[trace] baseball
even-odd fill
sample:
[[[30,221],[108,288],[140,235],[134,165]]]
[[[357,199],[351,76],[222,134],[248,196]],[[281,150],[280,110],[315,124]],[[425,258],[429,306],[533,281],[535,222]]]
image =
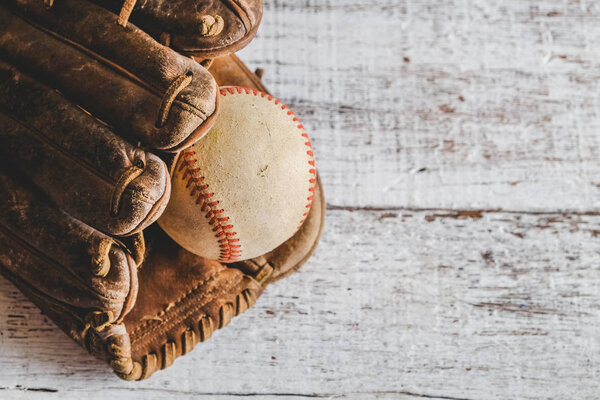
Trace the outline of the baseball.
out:
[[[213,128],[195,144],[182,152],[173,173],[171,199],[158,223],[169,236],[185,249],[200,256],[228,263],[252,258],[269,252],[294,235],[307,217],[313,200],[316,181],[315,161],[310,141],[301,123],[291,110],[270,95],[247,88],[230,87],[221,89],[221,111]]]

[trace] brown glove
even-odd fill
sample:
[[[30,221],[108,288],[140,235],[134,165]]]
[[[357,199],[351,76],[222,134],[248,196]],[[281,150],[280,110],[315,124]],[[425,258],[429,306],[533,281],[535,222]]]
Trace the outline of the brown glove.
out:
[[[209,59],[238,51],[252,40],[256,34],[262,15],[262,0],[146,0],[142,1],[134,0],[91,0],[94,2],[109,9],[118,14],[120,23],[130,18],[132,22],[164,45],[172,47],[180,53],[200,59]]]
[[[167,163],[137,146],[174,151],[191,143],[207,130],[217,109],[216,85],[212,77],[199,65],[154,42],[150,37],[130,24],[121,27],[115,23],[117,16],[86,1],[58,0],[48,10],[33,0],[10,0],[0,7],[0,24],[8,28],[0,34],[0,206],[0,272],[10,279],[68,334],[95,355],[108,361],[120,377],[139,380],[170,364],[176,356],[183,354],[252,304],[265,285],[298,268],[315,247],[322,223],[324,201],[318,191],[309,219],[292,239],[263,257],[227,267],[214,261],[204,260],[179,248],[155,225],[147,230],[148,247],[145,252],[142,230],[157,218],[169,198],[169,167],[177,156],[162,155]],[[264,88],[234,56],[215,62],[213,72],[220,83]],[[132,236],[116,240],[115,236]]]

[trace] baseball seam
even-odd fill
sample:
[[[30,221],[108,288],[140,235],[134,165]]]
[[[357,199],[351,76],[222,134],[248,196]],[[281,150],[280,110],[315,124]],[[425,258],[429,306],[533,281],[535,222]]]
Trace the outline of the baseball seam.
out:
[[[265,98],[269,101],[273,101],[275,105],[281,105],[281,110],[291,117],[293,121],[298,124],[297,127],[301,133],[301,135],[305,140],[305,144],[309,150],[305,151],[309,158],[308,162],[309,166],[309,173],[312,177],[308,180],[310,185],[308,191],[310,195],[306,198],[307,202],[305,206],[306,209],[297,228],[298,231],[308,216],[315,196],[316,178],[316,171],[314,155],[310,139],[299,119],[295,115],[293,111],[289,109],[286,105],[282,104],[280,100],[275,98],[271,95],[259,91],[255,89],[244,88],[238,86],[219,90],[222,96],[238,94],[251,94]]]
[[[208,190],[208,184],[203,183],[206,177],[199,175],[200,168],[196,167],[197,162],[194,151],[184,151],[181,156],[181,163],[179,167],[180,172],[183,170],[182,180],[188,179],[186,189],[191,187],[190,196],[197,195],[195,204],[200,205],[201,212],[206,212],[205,216],[215,235],[220,251],[219,261],[224,262],[236,262],[241,256],[241,244],[236,232],[233,230],[234,226],[229,221],[229,217],[224,214],[224,210],[218,207],[220,201],[212,199],[215,193]]]

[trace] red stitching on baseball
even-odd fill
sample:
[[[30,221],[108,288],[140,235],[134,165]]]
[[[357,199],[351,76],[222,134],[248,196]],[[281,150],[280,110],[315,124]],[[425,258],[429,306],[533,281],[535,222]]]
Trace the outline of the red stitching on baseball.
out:
[[[248,94],[252,93],[256,96],[260,95],[261,98],[267,98],[268,101],[274,101],[275,106],[276,105],[282,104],[281,109],[289,116],[293,116],[292,122],[298,122],[297,128],[302,132],[301,136],[308,140],[304,144],[310,149],[305,153],[311,158],[308,162],[309,166],[309,172],[313,177],[309,179],[310,186],[309,191],[310,196],[306,199],[310,202],[305,206],[308,210],[303,214],[303,218],[300,223],[297,229],[301,227],[309,213],[314,197],[316,181],[316,171],[315,166],[314,153],[312,150],[312,145],[307,133],[304,131],[305,129],[293,112],[294,111],[288,109],[286,105],[283,105],[279,99],[274,98],[274,97],[263,92],[246,88],[238,87],[231,87],[229,88],[220,90],[221,95],[225,96],[229,94],[244,93]]]
[[[195,196],[197,193],[196,204],[199,204],[202,212],[208,211],[205,216],[212,228],[218,243],[220,251],[220,256],[219,261],[224,262],[236,262],[241,256],[241,250],[236,250],[242,247],[231,243],[239,242],[239,238],[233,238],[237,233],[231,230],[235,227],[231,224],[225,225],[221,224],[228,221],[230,217],[224,216],[216,216],[224,213],[224,210],[215,208],[219,203],[219,201],[206,201],[214,196],[214,193],[208,191],[209,184],[199,184],[206,178],[202,176],[198,177],[194,175],[199,172],[200,168],[192,168],[197,162],[194,151],[184,151],[181,155],[180,165],[178,171],[183,171],[182,179],[187,181],[186,188],[192,187],[190,191],[190,196]]]

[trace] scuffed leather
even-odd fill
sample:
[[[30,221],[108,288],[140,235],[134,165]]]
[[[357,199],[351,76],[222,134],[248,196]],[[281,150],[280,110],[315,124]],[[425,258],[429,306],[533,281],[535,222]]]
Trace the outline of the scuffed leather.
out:
[[[122,244],[73,218],[47,201],[42,194],[26,184],[22,176],[11,177],[0,171],[0,255],[1,273],[33,291],[55,309],[74,314],[83,322],[90,312],[110,313],[106,322],[114,322],[122,318],[133,306],[138,289],[136,267],[129,253]],[[107,255],[110,263],[106,272],[101,276],[94,274],[93,261],[103,241],[109,241],[110,245]],[[63,324],[60,318],[56,324]]]
[[[228,268],[216,261],[204,259],[187,252],[170,239],[156,224],[145,231],[148,249],[146,260],[139,273],[140,289],[135,308],[126,316],[124,322],[130,337],[133,360],[144,366],[145,375],[149,376],[154,371],[148,370],[148,356],[156,358],[158,368],[164,368],[170,365],[175,358],[190,351],[196,344],[209,338],[214,330],[219,329],[227,325],[232,317],[241,313],[254,304],[255,299],[262,293],[262,288],[256,280],[238,270]]]
[[[250,71],[242,61],[234,54],[228,56],[214,59],[212,64],[209,70],[217,82],[219,86],[236,86],[254,88],[263,92],[267,93],[268,91],[258,76]]]
[[[154,221],[163,211],[170,195],[170,181],[166,165],[156,156],[133,146],[114,134],[109,128],[66,100],[57,92],[39,83],[0,60],[0,156],[11,169],[18,170],[37,185],[58,205],[73,216],[103,232],[114,235],[129,235],[140,231]],[[119,211],[115,216],[111,211],[115,186],[124,172],[133,166],[141,168],[144,172],[128,184],[121,197]]]
[[[58,0],[49,10],[40,5],[38,0],[8,0],[0,8],[0,57],[48,85],[60,90],[69,100],[81,106],[113,127],[119,135],[151,148],[174,151],[190,144],[204,134],[213,122],[217,109],[218,93],[215,81],[203,67],[189,59],[159,44],[144,32],[130,23],[124,28],[116,23],[116,15],[87,1],[75,0]],[[165,93],[171,84],[182,75],[192,75],[192,82],[177,95],[164,126],[158,126],[158,113]]]
[[[262,17],[263,0],[138,0],[131,16],[132,21],[158,40],[168,37],[168,44],[181,53],[202,58],[213,58],[223,56],[238,51],[254,38]],[[224,19],[224,28],[219,34],[212,36],[201,36],[202,18],[206,16],[218,16]],[[118,13],[123,4],[123,0],[91,0]]]

